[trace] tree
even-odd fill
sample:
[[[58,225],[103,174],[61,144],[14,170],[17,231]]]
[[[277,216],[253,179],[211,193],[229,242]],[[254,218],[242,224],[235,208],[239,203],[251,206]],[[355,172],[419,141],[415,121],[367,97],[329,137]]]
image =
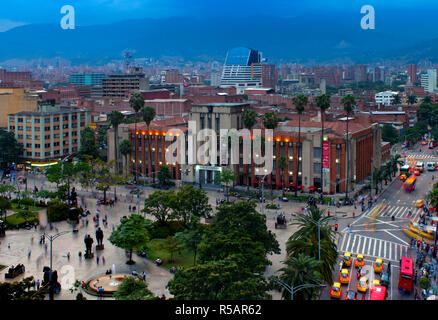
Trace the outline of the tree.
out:
[[[245,110],[242,114],[242,120],[244,127],[248,129],[251,133],[253,126],[257,123],[256,118],[257,118],[257,114],[255,111],[251,110]],[[248,192],[249,190],[249,186],[251,185],[250,178],[251,180],[251,176],[249,173],[249,166],[247,166],[246,174],[248,181],[247,179]],[[252,166],[253,159],[253,155],[251,152],[251,164]],[[251,139],[251,143],[253,143],[252,141]]]
[[[114,110],[109,114],[109,118],[110,122],[113,127],[114,131],[114,152],[115,166],[115,170],[118,174],[119,172],[118,151],[117,152],[118,146],[118,127],[122,122],[124,117],[122,113],[116,110]]]
[[[156,114],[155,109],[149,106],[145,106],[141,111],[143,120],[144,120],[147,126],[147,130],[149,133],[149,128],[150,124],[153,120],[154,119]],[[151,146],[151,144],[150,135],[146,136],[148,137],[148,165],[150,161],[152,166]],[[153,181],[155,184],[155,176],[153,173]]]
[[[237,175],[235,171],[227,169],[223,169],[222,172],[218,172],[215,177],[215,182],[218,184],[224,184],[225,186],[226,198],[228,202],[229,200],[229,192],[230,184],[234,184],[235,181],[237,177]]]
[[[393,103],[395,105],[397,105],[401,103],[401,98],[399,94],[397,94],[394,96]]]
[[[438,205],[438,183],[435,183],[433,186],[432,190],[428,193],[426,197],[432,207],[437,207]]]
[[[330,108],[330,96],[324,94],[317,97],[316,98],[316,103],[321,112],[321,149],[323,145],[324,129],[325,111]],[[320,173],[321,179],[321,190],[322,192],[323,172],[323,165],[322,167],[323,159],[323,152],[321,152],[321,169]],[[323,195],[321,191],[321,200]]]
[[[287,158],[284,156],[280,156],[277,161],[278,161],[277,164],[280,170],[280,183],[281,181],[283,187],[282,189],[282,193],[284,197],[284,188],[283,183],[284,169],[286,168],[287,162]]]
[[[10,195],[11,192],[15,192],[16,189],[14,185],[2,184],[4,185],[0,185],[0,194],[1,196],[5,196],[6,194]]]
[[[114,246],[130,251],[129,260],[125,263],[129,264],[133,264],[136,262],[132,260],[132,253],[134,249],[141,248],[144,246],[146,246],[150,239],[149,232],[151,226],[151,222],[143,217],[137,214],[131,214],[126,218],[122,218],[119,226],[113,231],[108,239]]]
[[[169,167],[165,165],[161,165],[159,169],[158,174],[157,176],[159,185],[163,187],[170,186],[174,183],[171,182],[171,177]]]
[[[95,181],[96,189],[104,192],[104,202],[106,202],[106,194],[110,187],[114,186],[118,183],[123,181],[123,178],[118,175],[114,170],[112,170],[115,165],[114,159],[107,163],[97,158],[93,163],[93,173],[94,173],[93,177]]]
[[[245,267],[246,263],[245,259],[238,255],[232,255],[222,260],[212,261],[187,268],[177,272],[172,280],[168,283],[167,287],[176,300],[264,300],[272,298],[265,292],[271,289],[271,287],[265,278],[254,274],[252,271]]]
[[[21,281],[7,282],[0,282],[0,301],[6,301],[29,300],[44,300],[44,293],[29,289],[33,286],[31,285],[34,280],[33,276],[22,279]]]
[[[423,102],[426,103],[431,103],[431,97],[430,96],[426,96],[425,98],[424,96]]]
[[[399,136],[397,131],[392,125],[388,124],[384,124],[382,128],[382,140],[390,143],[393,144],[397,143],[399,140]]]
[[[63,200],[69,200],[70,192],[70,182],[78,173],[81,168],[81,165],[76,165],[71,162],[67,161],[63,161],[51,166],[46,170],[45,174],[49,182],[56,183],[58,192],[58,197]]]
[[[133,150],[131,142],[127,139],[123,139],[120,144],[119,147],[120,152],[125,158],[126,169],[125,170],[125,174],[127,177],[128,170],[130,163],[127,158],[128,156]]]
[[[8,167],[13,163],[18,163],[20,158],[23,156],[24,149],[22,144],[18,143],[13,133],[0,128],[0,168],[4,169]]]
[[[135,116],[135,133],[137,134],[137,121],[138,113],[144,106],[145,102],[143,96],[138,92],[137,92],[132,95],[131,96],[129,102],[130,106],[134,109],[135,113],[134,118]],[[135,137],[135,146],[134,150],[135,160],[135,171],[134,169],[135,175],[135,180],[137,183],[137,173],[138,169],[137,162],[137,156],[138,152],[137,143],[137,135]]]
[[[204,190],[196,188],[192,185],[184,185],[176,194],[176,196],[172,204],[173,211],[176,218],[182,220],[186,226],[187,226],[190,221],[192,214],[199,217],[212,210],[212,209],[208,201],[207,193]]]
[[[172,204],[176,202],[176,196],[174,191],[156,191],[151,194],[145,199],[145,207],[142,211],[146,213],[154,216],[161,225],[165,225],[169,219],[173,219],[175,216],[171,208]]]
[[[348,201],[349,183],[349,175],[350,171],[349,167],[350,161],[349,138],[349,117],[353,110],[353,107],[356,103],[354,97],[349,94],[342,98],[341,102],[343,105],[347,116],[346,125],[346,131],[347,135],[346,140],[347,166],[346,183],[346,198]],[[322,179],[322,175],[321,174],[321,179]]]
[[[146,282],[136,278],[129,276],[122,283],[117,290],[112,296],[117,300],[155,300],[156,298],[150,290],[149,290]]]
[[[409,95],[411,96],[408,96],[408,103],[411,104],[415,104],[417,101],[417,97],[413,95]]]
[[[279,121],[278,117],[275,112],[269,112],[263,115],[263,124],[265,128],[274,130],[275,129],[277,128]]]
[[[309,256],[318,259],[320,252],[321,258],[321,263],[318,270],[324,280],[329,283],[332,283],[332,273],[337,260],[337,254],[336,245],[333,240],[335,238],[333,229],[329,223],[334,217],[324,216],[324,211],[314,207],[312,207],[301,214],[296,216],[292,224],[297,226],[298,230],[289,238],[286,244],[286,250],[289,256],[296,257],[301,253]],[[320,251],[318,244],[318,237],[320,240]]]
[[[298,154],[301,154],[301,116],[304,110],[305,105],[307,105],[308,101],[307,97],[301,94],[300,94],[294,98],[293,101],[295,105],[295,108],[298,114],[299,125],[298,129]],[[298,183],[298,170],[295,170],[295,197],[297,197],[298,187],[297,189]]]
[[[313,257],[300,253],[295,257],[290,255],[284,263],[286,266],[279,270],[283,273],[278,277],[285,283],[292,287],[296,287],[301,285],[310,284],[319,285],[323,283],[323,280],[318,270],[321,268],[321,263],[323,262],[317,260]],[[294,294],[293,300],[313,300],[320,289],[317,287],[310,287],[302,289]],[[283,288],[282,293],[282,299],[291,299],[290,292]]]
[[[180,249],[181,243],[178,238],[170,236],[168,236],[165,240],[163,244],[163,248],[164,250],[169,252],[170,253],[170,257],[169,262],[170,263],[174,262],[173,255],[174,253]]]
[[[198,248],[202,240],[203,234],[205,233],[207,226],[199,223],[199,217],[193,216],[189,227],[184,230],[184,231],[176,233],[175,236],[180,242],[182,246],[192,251],[194,255],[193,265],[196,265]]]
[[[4,197],[0,197],[0,218],[4,213],[4,221],[6,224],[7,220],[7,210],[11,208],[11,204],[9,200],[8,199]]]
[[[80,147],[78,153],[78,158],[83,161],[85,160],[85,155],[89,155],[93,158],[97,158],[100,156],[99,147],[97,143],[95,133],[92,128],[88,127],[86,127],[81,133],[80,144],[81,142]]]
[[[402,159],[400,154],[396,154],[392,156],[391,155],[390,161],[391,167],[391,171],[393,174],[394,177],[398,171],[398,166],[400,166],[404,165],[404,161]]]

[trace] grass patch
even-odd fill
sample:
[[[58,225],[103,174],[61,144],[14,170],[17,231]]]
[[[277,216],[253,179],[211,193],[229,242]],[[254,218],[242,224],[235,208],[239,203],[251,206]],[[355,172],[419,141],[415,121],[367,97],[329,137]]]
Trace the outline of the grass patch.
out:
[[[169,269],[174,266],[179,267],[177,266],[189,267],[193,266],[193,259],[194,257],[193,252],[187,249],[181,249],[173,253],[173,258],[174,262],[169,263],[170,257],[170,253],[163,249],[163,245],[166,239],[152,239],[149,244],[147,252],[148,256],[148,259],[154,262],[159,257],[163,262],[162,267]]]
[[[11,210],[18,212],[18,211],[23,209],[24,207],[25,209],[26,210],[34,210],[33,204],[32,206],[24,205],[20,205],[16,203],[11,203]],[[36,204],[35,209],[36,211],[40,210],[45,209],[45,207],[41,207],[37,205]]]
[[[0,265],[0,270],[2,270],[8,266],[2,265]]]
[[[35,217],[38,220],[39,217],[37,212],[32,212],[30,211],[25,213],[21,212],[18,212],[14,214],[10,215],[8,215],[6,219],[6,223],[7,227],[14,227],[25,223],[28,222],[32,224],[35,222]]]

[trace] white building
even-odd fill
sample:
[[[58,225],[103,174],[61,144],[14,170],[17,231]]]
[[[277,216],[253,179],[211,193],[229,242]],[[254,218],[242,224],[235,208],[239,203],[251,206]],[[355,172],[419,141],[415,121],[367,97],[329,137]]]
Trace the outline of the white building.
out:
[[[375,100],[376,104],[381,105],[388,106],[392,105],[393,101],[395,96],[398,95],[398,92],[390,91],[386,91],[384,92],[380,92],[376,94],[375,95]]]
[[[420,79],[421,83],[421,87],[424,87],[424,91],[428,93],[432,93],[438,90],[437,85],[437,70],[435,69],[428,69],[426,74],[422,74]]]

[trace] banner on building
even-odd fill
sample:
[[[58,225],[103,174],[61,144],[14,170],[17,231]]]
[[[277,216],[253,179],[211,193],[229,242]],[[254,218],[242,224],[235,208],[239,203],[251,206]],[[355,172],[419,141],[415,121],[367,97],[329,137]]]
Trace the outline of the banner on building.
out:
[[[322,166],[323,172],[329,172],[330,167],[329,156],[330,146],[329,142],[323,142],[323,146],[322,150],[323,154],[323,161]]]

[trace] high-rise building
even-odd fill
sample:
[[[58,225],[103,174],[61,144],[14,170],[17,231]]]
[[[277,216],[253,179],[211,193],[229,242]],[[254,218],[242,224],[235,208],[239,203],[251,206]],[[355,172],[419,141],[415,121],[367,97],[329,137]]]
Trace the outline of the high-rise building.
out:
[[[366,65],[360,64],[355,66],[354,67],[354,80],[357,82],[363,82],[367,81],[367,69]]]
[[[242,47],[238,47],[230,50],[227,54],[222,74],[221,83],[221,87],[237,87],[237,94],[242,94],[245,88],[250,87],[262,87],[262,54],[253,49]]]
[[[149,89],[149,82],[144,73],[140,72],[135,73],[111,74],[102,80],[102,87],[103,97],[112,97],[125,98],[129,97],[130,92],[134,91],[147,90]]]
[[[410,84],[415,84],[417,81],[417,66],[415,64],[411,64],[409,65],[408,66],[408,82],[412,83]]]
[[[421,75],[421,87],[424,87],[425,92],[432,93],[438,90],[437,85],[437,70],[435,69],[428,69],[426,74]]]
[[[90,73],[86,74],[71,74],[70,77],[70,84],[72,84],[80,86],[96,86],[96,85],[100,86],[102,85],[102,81],[106,76],[105,74],[101,73]]]
[[[16,113],[22,111],[35,111],[37,108],[38,95],[34,93],[28,91],[23,88],[0,88],[0,128],[7,128],[7,115],[9,114]]]
[[[275,90],[277,85],[278,79],[278,72],[276,69],[274,64],[263,64],[262,67],[262,86],[266,88],[271,88]]]

